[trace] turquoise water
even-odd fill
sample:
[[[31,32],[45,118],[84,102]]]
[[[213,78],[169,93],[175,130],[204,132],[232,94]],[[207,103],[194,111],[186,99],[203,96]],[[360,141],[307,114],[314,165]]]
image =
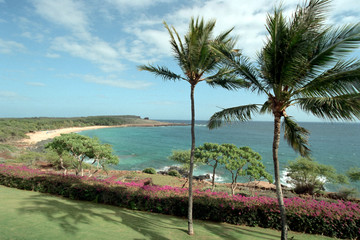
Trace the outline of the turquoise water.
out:
[[[81,132],[81,134],[93,137],[97,137],[103,142],[113,145],[114,151],[120,158],[120,162],[116,169],[123,170],[141,170],[147,167],[153,167],[158,170],[163,169],[177,163],[167,159],[173,150],[186,149],[190,149],[190,126],[170,126],[168,127],[146,127],[124,128],[109,128],[85,131]],[[360,166],[360,123],[306,123],[301,123],[301,126],[309,130],[311,134],[309,140],[312,156],[315,160],[321,163],[334,166],[339,173],[344,173],[349,167]],[[212,130],[208,130],[205,125],[206,121],[198,121],[196,127],[196,145],[199,146],[205,142],[222,143],[232,143],[238,146],[248,146],[262,155],[263,161],[269,172],[273,173],[272,156],[273,122],[253,122],[241,123]],[[294,160],[298,155],[288,146],[282,137],[280,143],[279,156],[280,166],[283,176],[286,164],[290,160]],[[217,170],[217,181],[222,182],[229,182],[231,178],[222,167]],[[202,166],[194,170],[196,175],[208,173],[212,173],[210,166]],[[239,180],[245,182],[246,177]]]

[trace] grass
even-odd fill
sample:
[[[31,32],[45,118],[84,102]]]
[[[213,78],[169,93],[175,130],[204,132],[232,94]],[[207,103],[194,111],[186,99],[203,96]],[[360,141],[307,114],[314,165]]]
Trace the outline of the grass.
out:
[[[230,240],[241,239],[247,240],[260,239],[270,240],[271,239],[279,239],[280,235],[279,231],[254,227],[236,226],[227,224],[198,221],[194,222],[195,236],[188,236],[186,232],[187,228],[187,219],[146,212],[134,211],[116,207],[80,201],[75,201],[46,194],[9,188],[0,185],[0,235],[2,240],[19,239],[35,239],[39,240],[44,239],[48,240],[53,239],[59,240],[64,239],[152,239],[156,240],[175,239],[226,239]],[[294,239],[325,239],[332,239],[327,237],[289,232],[289,238],[294,236]]]

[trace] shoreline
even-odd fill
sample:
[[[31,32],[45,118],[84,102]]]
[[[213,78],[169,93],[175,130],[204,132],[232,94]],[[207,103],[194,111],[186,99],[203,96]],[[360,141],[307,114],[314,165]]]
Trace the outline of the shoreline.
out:
[[[128,124],[109,126],[96,126],[78,127],[74,127],[64,128],[49,130],[38,131],[27,133],[28,138],[24,138],[16,142],[24,144],[29,146],[37,144],[37,143],[45,140],[52,139],[63,134],[80,132],[88,130],[93,130],[107,128],[114,128],[137,127],[150,127],[173,126],[187,126],[187,124],[170,123],[162,122],[154,122],[135,124]]]

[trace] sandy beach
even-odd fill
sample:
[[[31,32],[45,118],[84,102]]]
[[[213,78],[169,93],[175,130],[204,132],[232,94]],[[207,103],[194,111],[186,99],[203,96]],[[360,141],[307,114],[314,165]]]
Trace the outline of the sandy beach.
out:
[[[163,123],[149,120],[149,123],[143,124],[128,124],[112,126],[98,126],[78,127],[74,127],[51,130],[39,131],[25,134],[30,138],[26,138],[19,141],[19,143],[21,143],[27,145],[33,145],[44,140],[52,139],[53,138],[61,135],[62,134],[85,131],[86,130],[91,130],[105,128],[129,127],[147,127],[166,126],[181,125],[183,124]]]

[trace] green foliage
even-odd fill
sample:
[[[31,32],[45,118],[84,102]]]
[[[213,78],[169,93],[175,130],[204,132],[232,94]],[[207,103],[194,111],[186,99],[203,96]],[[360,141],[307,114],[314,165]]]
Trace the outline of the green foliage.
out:
[[[113,151],[111,145],[107,144],[101,144],[98,138],[92,138],[74,133],[69,134],[63,134],[59,137],[55,137],[52,142],[46,145],[45,148],[53,151],[57,153],[60,158],[60,166],[66,171],[67,167],[65,165],[64,158],[70,155],[77,161],[72,161],[72,165],[75,169],[77,176],[80,172],[83,176],[83,164],[84,160],[88,159],[92,159],[92,164],[96,164],[97,170],[93,173],[96,173],[100,168],[105,169],[107,165],[111,164],[116,165],[120,159],[112,153]]]
[[[294,191],[297,193],[304,193],[313,194],[324,190],[324,183],[328,182],[336,184],[337,183],[347,183],[347,179],[345,175],[337,174],[335,169],[331,166],[321,164],[309,158],[304,158],[300,157],[294,161],[290,161],[287,167],[288,172],[287,176],[290,177],[289,183],[293,184],[295,186]]]
[[[182,164],[182,168],[184,168],[188,170],[190,167],[190,150],[173,150],[171,156],[169,156],[169,159],[177,162]],[[199,158],[195,156],[194,159],[194,168],[198,166],[203,164],[202,159]]]
[[[0,144],[0,152],[16,152],[18,149],[14,146],[6,144]]]
[[[356,188],[341,187],[338,192],[337,195],[340,199],[346,200],[352,197],[356,197],[359,193]]]
[[[222,144],[223,150],[222,162],[227,170],[231,173],[232,177],[232,194],[234,194],[237,182],[238,176],[243,176],[248,175],[258,180],[263,177],[267,179],[268,181],[272,182],[272,176],[266,172],[265,167],[261,161],[261,155],[253,150],[249,147],[239,147],[239,148],[232,144]]]
[[[180,173],[176,170],[170,170],[168,173],[168,175],[177,177],[181,177]]]
[[[212,167],[213,167],[212,182],[212,190],[214,190],[215,186],[215,177],[216,169],[218,165],[223,163],[223,153],[224,147],[221,145],[213,143],[204,143],[203,145],[196,148],[195,151],[195,157],[199,159],[206,164]]]
[[[360,181],[360,168],[356,167],[353,167],[349,169],[346,174],[347,174],[347,175],[350,179],[350,180],[354,182],[359,181]]]
[[[24,152],[26,153],[22,154],[15,159],[18,162],[24,163],[29,166],[34,165],[35,165],[36,162],[42,161],[46,161],[47,159],[46,155],[42,153],[34,152],[30,152],[31,151],[27,152]]]
[[[153,168],[146,168],[141,172],[151,174],[156,174],[157,173],[155,169]]]

